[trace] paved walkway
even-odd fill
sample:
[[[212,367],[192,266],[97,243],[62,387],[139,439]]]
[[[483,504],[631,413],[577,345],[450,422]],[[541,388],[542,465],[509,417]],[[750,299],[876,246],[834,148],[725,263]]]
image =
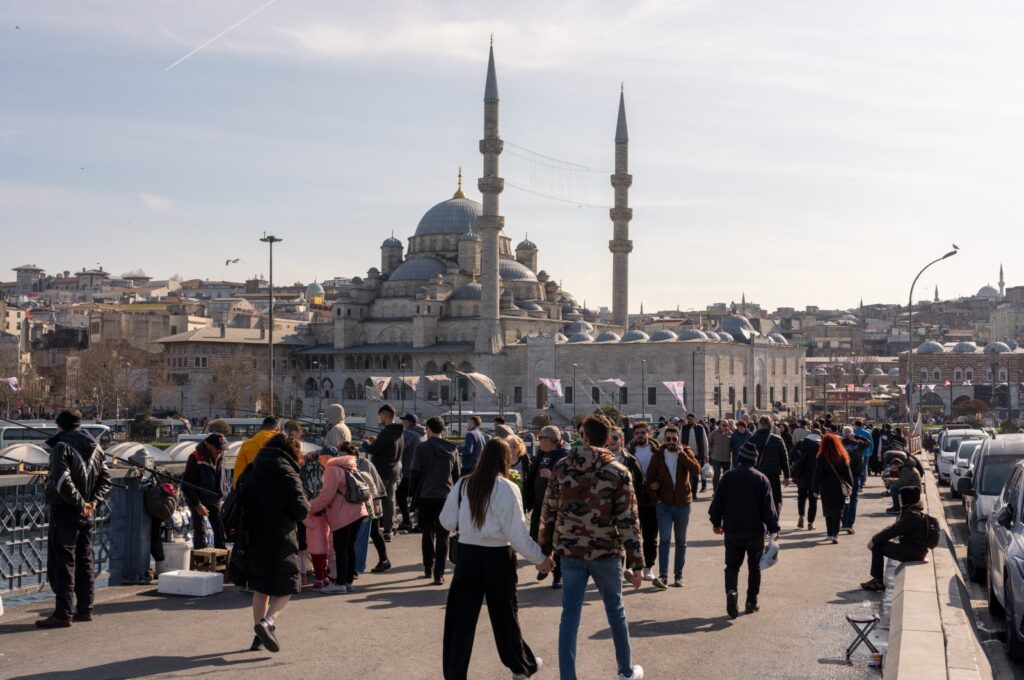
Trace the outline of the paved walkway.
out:
[[[151,588],[113,588],[103,591],[95,622],[57,631],[38,631],[31,621],[50,606],[39,604],[11,609],[0,620],[0,677],[23,679],[213,677],[254,677],[258,674],[289,678],[389,678],[405,680],[440,677],[441,638],[446,590],[417,580],[419,535],[397,537],[390,547],[396,568],[383,575],[363,575],[353,595],[326,596],[306,591],[291,602],[278,624],[283,651],[277,654],[246,652],[252,636],[248,596],[229,586],[223,594],[203,599],[160,596]],[[796,529],[795,486],[785,492],[781,561],[764,574],[760,613],[731,621],[724,613],[723,550],[707,519],[708,497],[700,498],[691,520],[684,589],[655,590],[648,584],[626,597],[635,662],[644,665],[648,678],[873,678],[880,674],[868,667],[868,656],[859,650],[852,666],[845,663],[844,652],[853,635],[843,615],[877,609],[881,597],[858,590],[858,583],[868,577],[869,554],[864,547],[871,534],[890,522],[879,479],[870,477],[855,536],[842,536],[836,547],[824,540],[824,520],[820,517],[814,532]],[[561,594],[535,581],[535,570],[528,565],[520,570],[521,621],[528,641],[546,665],[539,678],[557,678],[557,635]],[[599,598],[589,592],[580,634],[579,676],[585,678],[615,678],[613,647]],[[497,659],[486,614],[481,617],[470,673],[473,678],[510,677]]]

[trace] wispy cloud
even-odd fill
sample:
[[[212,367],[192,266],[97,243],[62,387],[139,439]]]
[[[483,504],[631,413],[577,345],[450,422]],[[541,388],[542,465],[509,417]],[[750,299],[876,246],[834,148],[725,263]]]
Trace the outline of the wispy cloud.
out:
[[[150,210],[154,212],[166,212],[170,210],[173,204],[170,200],[165,197],[155,194],[143,192],[137,194],[141,202]]]

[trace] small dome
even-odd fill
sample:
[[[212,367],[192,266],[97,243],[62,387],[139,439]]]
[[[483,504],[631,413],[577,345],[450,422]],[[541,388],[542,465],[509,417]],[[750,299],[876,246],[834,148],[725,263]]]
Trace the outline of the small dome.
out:
[[[568,338],[563,334],[559,332],[555,334],[555,340],[556,344],[560,344],[568,342]]]
[[[478,283],[467,283],[458,287],[448,299],[451,300],[480,300],[482,295],[482,286]]]
[[[717,333],[721,341],[726,342],[735,342],[735,340],[731,334],[727,332],[719,330]]]
[[[898,377],[900,372],[898,367],[893,367],[895,368],[892,368],[887,371],[887,375],[893,377]]]
[[[999,291],[995,288],[989,285],[987,285],[980,288],[976,296],[989,299],[998,299],[1000,296]]]
[[[772,337],[767,335],[766,339],[768,343],[768,344],[773,345],[777,344],[777,341]]]
[[[679,341],[686,341],[697,340],[704,341],[708,340],[708,336],[704,332],[697,329],[690,329],[682,332],[679,336]]]
[[[415,234],[416,236],[447,233],[456,234],[478,231],[477,224],[477,218],[482,215],[482,207],[480,203],[466,198],[453,198],[437,204],[428,210],[419,221]]]
[[[857,322],[858,320],[856,316],[851,314],[846,314],[839,317],[839,321],[853,322]]]
[[[543,311],[542,307],[534,301],[528,300],[523,301],[517,301],[516,306],[520,309],[526,311]]]
[[[584,321],[577,321],[570,324],[563,329],[563,332],[570,337],[578,333],[593,333],[594,329],[594,326],[588,322]]]
[[[822,375],[826,374],[825,368],[818,366],[808,371],[808,374],[813,375]]]
[[[711,331],[706,332],[706,336],[708,340],[716,342],[721,341],[721,336],[717,332]]]
[[[590,334],[583,332],[579,332],[581,333],[576,333],[570,336],[568,342],[571,343],[586,343],[593,342],[593,338]]]
[[[768,336],[770,340],[774,340],[778,344],[785,345],[789,344],[785,337],[779,333],[772,333]]]
[[[1012,351],[1006,343],[998,341],[996,342],[992,342],[985,346],[983,352],[986,354],[999,354]]]
[[[578,308],[574,306],[572,302],[565,302],[562,307],[562,311],[563,315],[574,314],[578,312]]]
[[[531,241],[527,238],[525,239],[516,246],[517,251],[521,250],[528,251],[537,251],[538,247]]]
[[[733,337],[736,342],[741,342],[749,344],[754,338],[760,335],[753,327],[747,318],[738,314],[735,314],[724,317],[719,324],[720,329],[726,331]]]
[[[408,260],[397,267],[388,278],[392,281],[423,280],[429,280],[437,276],[443,275],[447,272],[448,264],[439,259],[431,256],[425,256]]]
[[[882,368],[876,367],[869,371],[868,375],[875,376],[881,376],[886,375]]]
[[[645,332],[633,329],[627,332],[622,336],[621,341],[625,343],[632,342],[647,342],[650,338]]]
[[[499,273],[501,280],[508,281],[537,281],[536,275],[526,266],[514,260],[502,259],[499,264]]]
[[[381,248],[388,248],[392,247],[403,248],[403,243],[392,235],[382,243]]]
[[[978,347],[975,342],[963,341],[956,344],[952,349],[952,353],[959,354],[977,353]]]
[[[306,294],[307,298],[315,296],[323,297],[325,295],[325,291],[322,285],[317,282],[313,282],[307,286],[306,290]]]
[[[660,329],[653,332],[650,336],[650,341],[655,342],[675,341],[678,340],[678,336],[673,331],[666,329]]]
[[[916,351],[919,354],[940,354],[944,352],[944,349],[943,345],[933,340],[927,340],[918,347]]]
[[[596,337],[595,342],[601,343],[612,342],[617,342],[621,340],[620,336],[612,331],[604,331]]]

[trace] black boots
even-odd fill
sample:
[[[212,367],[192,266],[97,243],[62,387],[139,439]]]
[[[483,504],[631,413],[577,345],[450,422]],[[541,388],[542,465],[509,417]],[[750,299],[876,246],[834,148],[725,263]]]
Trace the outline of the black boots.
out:
[[[732,590],[727,591],[727,612],[730,618],[733,619],[737,618],[739,614],[738,607],[738,595],[736,591]]]

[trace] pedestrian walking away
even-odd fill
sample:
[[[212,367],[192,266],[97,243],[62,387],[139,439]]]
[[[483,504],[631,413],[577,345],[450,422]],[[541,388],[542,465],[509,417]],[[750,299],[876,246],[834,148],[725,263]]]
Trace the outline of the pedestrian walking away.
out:
[[[850,535],[855,533],[854,526],[859,496],[866,479],[867,460],[870,443],[867,439],[857,434],[853,427],[847,426],[843,428],[842,442],[850,458],[850,470],[853,481],[852,491],[841,518],[841,530]]]
[[[443,437],[445,422],[440,416],[433,416],[426,421],[427,439],[416,447],[411,466],[411,479],[414,504],[419,511],[424,578],[433,578],[435,585],[442,585],[444,581],[445,562],[447,558],[449,533],[440,523],[440,517],[444,504],[460,474],[460,464],[456,445]]]
[[[713,493],[717,490],[720,479],[723,473],[731,468],[732,456],[731,447],[732,433],[728,421],[723,419],[711,434],[709,440],[709,457],[713,470]]]
[[[344,407],[340,404],[330,404],[325,411],[325,420],[328,427],[324,442],[325,446],[330,446],[336,449],[343,443],[352,441],[351,431],[345,422],[346,413]]]
[[[403,415],[401,419],[403,427],[403,443],[401,477],[396,492],[396,500],[402,519],[400,529],[406,532],[410,532],[414,529],[409,502],[411,498],[411,473],[413,456],[418,445],[424,441],[427,436],[426,430],[414,413],[409,412]]]
[[[681,443],[679,430],[674,426],[667,426],[663,435],[664,447],[653,456],[646,478],[648,488],[657,500],[656,512],[659,526],[659,577],[653,580],[653,586],[663,590],[668,586],[668,561],[673,539],[675,543],[673,587],[683,587],[683,572],[686,550],[686,538],[691,509],[694,471],[699,470],[700,464],[691,449]]]
[[[774,422],[770,416],[761,416],[758,420],[758,431],[752,435],[750,440],[757,448],[759,456],[756,466],[769,480],[772,487],[773,497],[778,513],[781,518],[782,494],[782,485],[788,486],[790,482],[789,455],[784,442],[779,435],[773,433]]]
[[[543,571],[553,569],[553,562],[529,536],[518,485],[508,479],[509,447],[502,439],[496,438],[488,442],[481,451],[472,474],[459,480],[445,501],[439,520],[446,530],[458,532],[459,551],[445,609],[443,640],[443,675],[446,680],[467,680],[477,624],[481,607],[485,599],[499,657],[515,678],[531,677],[540,669],[541,663],[523,639],[518,619],[517,576],[516,551]]]
[[[366,499],[350,498],[348,476],[355,475],[357,480],[366,483],[363,475],[357,471],[357,460],[350,445],[343,444],[338,457],[327,460],[324,469],[324,479],[320,494],[309,503],[309,515],[324,514],[330,527],[336,562],[337,582],[321,588],[320,592],[325,594],[348,593],[354,592],[355,560],[355,543],[360,522],[367,515],[366,500],[372,497],[372,491],[367,483]]]
[[[818,501],[813,488],[814,480],[818,462],[817,458],[821,440],[821,433],[815,428],[806,435],[796,444],[792,453],[793,460],[791,470],[792,477],[796,484],[798,492],[797,504],[799,517],[796,528],[805,528],[806,517],[806,529],[810,531],[814,530],[814,524],[817,514]]]
[[[234,465],[232,483],[236,487],[243,473],[253,461],[260,450],[264,448],[268,441],[280,431],[280,422],[275,416],[267,416],[263,421],[261,429],[248,439],[243,442],[238,451]]]
[[[540,538],[543,549],[561,555],[564,582],[559,637],[559,671],[561,680],[576,680],[576,656],[578,631],[587,582],[592,578],[602,599],[613,641],[619,680],[639,680],[643,678],[643,668],[633,662],[627,621],[622,596],[623,559],[632,573],[632,586],[637,589],[641,584],[643,563],[637,506],[631,475],[625,466],[617,462],[606,446],[610,439],[611,425],[604,416],[589,416],[582,423],[582,443],[555,465],[553,477],[547,488],[543,503]]]
[[[724,474],[709,510],[709,516],[715,533],[724,537],[726,606],[729,617],[735,619],[738,615],[738,572],[746,558],[748,573],[745,613],[751,614],[759,610],[761,575],[760,563],[764,548],[764,537],[767,532],[775,542],[779,531],[778,517],[768,478],[754,467],[758,454],[756,447],[748,442],[741,448],[738,466]]]
[[[707,432],[703,424],[697,422],[696,414],[690,412],[686,417],[686,421],[678,428],[681,444],[688,446],[695,456],[701,467],[696,474],[691,474],[692,499],[696,502],[698,487],[701,493],[706,489],[707,481],[703,472],[703,467],[708,461],[709,446]]]
[[[825,517],[828,537],[833,544],[837,544],[842,514],[849,502],[853,487],[853,480],[850,468],[850,458],[839,437],[830,433],[822,436],[813,486],[814,492],[821,500],[822,512]]]
[[[486,441],[486,440],[480,428],[482,422],[479,416],[473,415],[467,420],[468,430],[466,433],[463,446],[459,450],[460,459],[462,467],[461,474],[464,476],[470,474],[475,468],[476,463]]]
[[[56,599],[54,612],[47,617],[36,621],[36,626],[43,628],[59,628],[71,626],[73,620],[77,622],[91,622],[94,596],[94,577],[92,543],[97,508],[104,503],[111,489],[110,473],[105,463],[102,451],[91,435],[79,429],[82,416],[76,411],[61,411],[56,418],[58,434],[46,442],[51,449],[45,493],[46,504],[49,510],[49,523],[47,541],[47,578]]]

